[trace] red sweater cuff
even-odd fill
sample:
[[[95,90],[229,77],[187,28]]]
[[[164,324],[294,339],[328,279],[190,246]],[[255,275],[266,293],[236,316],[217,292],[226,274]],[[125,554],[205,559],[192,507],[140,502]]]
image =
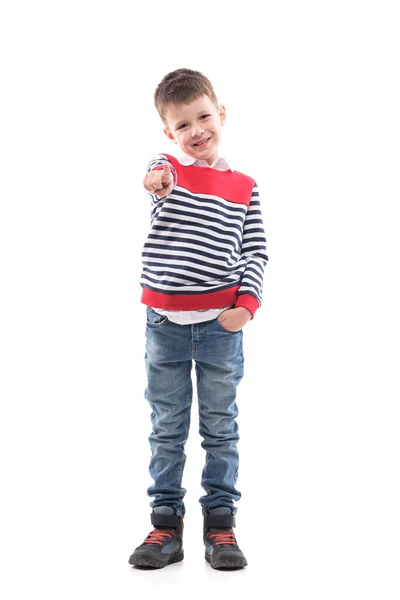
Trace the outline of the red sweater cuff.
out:
[[[237,300],[235,306],[235,307],[244,307],[250,311],[252,316],[250,320],[252,320],[256,311],[260,306],[256,298],[250,294],[241,294],[237,296]]]

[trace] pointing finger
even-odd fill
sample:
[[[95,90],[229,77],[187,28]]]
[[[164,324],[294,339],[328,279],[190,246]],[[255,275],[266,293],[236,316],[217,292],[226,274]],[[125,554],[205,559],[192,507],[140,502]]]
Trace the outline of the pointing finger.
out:
[[[171,172],[170,168],[168,164],[164,164],[163,166],[163,170],[162,181],[163,184],[168,182],[170,178]]]

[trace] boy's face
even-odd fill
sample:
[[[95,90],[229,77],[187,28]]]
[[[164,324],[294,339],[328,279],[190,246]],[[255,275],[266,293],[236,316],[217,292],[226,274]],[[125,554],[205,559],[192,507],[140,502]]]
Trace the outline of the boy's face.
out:
[[[226,113],[224,105],[215,106],[207,95],[204,95],[194,100],[189,104],[170,104],[165,112],[166,126],[163,131],[172,142],[178,144],[181,150],[190,156],[204,160],[210,165],[219,157],[219,144],[221,139],[222,127],[226,118]],[[203,142],[207,142],[199,146],[197,142]]]

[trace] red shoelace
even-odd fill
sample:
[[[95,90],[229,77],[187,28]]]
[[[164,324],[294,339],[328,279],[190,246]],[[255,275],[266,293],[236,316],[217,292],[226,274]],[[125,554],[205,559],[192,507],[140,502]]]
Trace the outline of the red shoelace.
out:
[[[233,545],[237,544],[235,537],[232,531],[226,530],[221,530],[219,531],[212,531],[208,533],[209,539],[212,540],[215,545],[229,544],[233,544]]]
[[[143,543],[146,544],[157,544],[162,545],[165,541],[164,537],[165,538],[171,538],[175,535],[169,530],[164,530],[154,529],[153,531],[149,533],[148,537],[146,539]]]

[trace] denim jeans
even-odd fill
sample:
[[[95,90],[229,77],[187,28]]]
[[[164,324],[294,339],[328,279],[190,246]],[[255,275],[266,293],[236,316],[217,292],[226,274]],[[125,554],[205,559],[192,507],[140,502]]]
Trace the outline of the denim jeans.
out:
[[[218,319],[180,326],[147,306],[145,367],[147,375],[147,385],[145,396],[151,407],[152,432],[149,438],[151,450],[150,474],[155,483],[148,488],[148,495],[155,498],[149,506],[171,505],[179,516],[185,516],[184,496],[187,490],[182,487],[182,478],[186,457],[184,450],[189,431],[192,399],[192,385],[191,372],[193,359],[195,364],[199,413],[199,432],[203,439],[201,446],[206,450],[205,463],[200,483],[207,494],[200,498],[203,515],[209,509],[222,506],[228,507],[236,514],[233,502],[240,500],[241,494],[235,487],[238,474],[238,436],[236,392],[244,371],[243,340],[243,331],[230,332],[223,328]]]

